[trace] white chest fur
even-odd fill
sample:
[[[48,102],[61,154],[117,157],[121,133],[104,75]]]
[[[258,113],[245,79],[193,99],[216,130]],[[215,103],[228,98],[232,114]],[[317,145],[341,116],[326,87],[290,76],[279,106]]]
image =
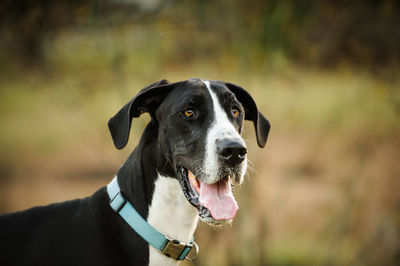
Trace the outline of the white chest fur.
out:
[[[198,217],[197,210],[188,202],[183,193],[180,185],[177,179],[165,177],[160,175],[155,183],[155,187],[147,221],[150,224],[160,232],[174,239],[186,242],[190,242],[196,228],[198,221]],[[178,265],[177,261],[169,258],[161,254],[150,245],[150,254],[149,265]]]

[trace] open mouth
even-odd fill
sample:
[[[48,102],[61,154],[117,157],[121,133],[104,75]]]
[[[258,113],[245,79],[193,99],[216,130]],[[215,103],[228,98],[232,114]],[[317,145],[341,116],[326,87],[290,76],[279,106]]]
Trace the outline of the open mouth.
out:
[[[187,199],[193,206],[197,208],[201,219],[206,222],[217,225],[229,222],[234,218],[238,209],[238,206],[233,194],[233,185],[231,181],[231,175],[227,174],[217,182],[213,184],[202,183],[191,171],[183,167],[178,167],[178,177],[183,191]]]

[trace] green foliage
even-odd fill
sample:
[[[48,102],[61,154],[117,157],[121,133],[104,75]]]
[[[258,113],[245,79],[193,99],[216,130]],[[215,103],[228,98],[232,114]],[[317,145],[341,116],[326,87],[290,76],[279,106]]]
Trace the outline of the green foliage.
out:
[[[28,1],[19,1],[5,0],[0,5],[0,31],[3,37],[0,41],[0,45],[3,49],[0,53],[1,65],[4,69],[12,62],[28,63],[43,66],[51,57],[49,49],[67,33],[68,37],[82,38],[78,35],[97,35],[107,43],[101,45],[111,45],[111,54],[98,54],[96,48],[89,52],[101,56],[112,56],[111,64],[117,67],[124,63],[125,56],[129,56],[135,46],[145,43],[140,53],[134,52],[134,62],[139,55],[154,59],[157,62],[183,64],[207,57],[213,56],[215,60],[237,60],[240,65],[246,68],[256,69],[265,64],[271,65],[282,64],[283,58],[317,66],[331,67],[346,64],[361,66],[377,71],[383,66],[392,65],[397,66],[400,58],[400,39],[397,33],[400,26],[399,3],[389,0],[375,2],[355,1],[348,3],[333,1],[247,1],[241,0],[227,1],[154,1],[154,6],[148,7],[145,1],[48,1],[44,0]],[[113,42],[116,33],[127,43],[118,46]],[[133,42],[134,46],[126,46]]]

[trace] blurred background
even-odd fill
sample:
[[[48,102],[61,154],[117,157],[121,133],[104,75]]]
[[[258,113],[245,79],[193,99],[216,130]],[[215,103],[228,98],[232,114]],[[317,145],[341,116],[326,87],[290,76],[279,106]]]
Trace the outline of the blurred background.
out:
[[[146,115],[134,121],[132,136],[127,147],[120,152],[114,148],[106,123],[140,89],[163,78],[173,81],[196,77],[229,81],[244,87],[253,95],[260,109],[273,126],[265,149],[258,149],[251,123],[246,124],[245,135],[250,151],[251,168],[243,185],[235,189],[240,210],[232,225],[217,230],[200,223],[195,237],[200,246],[200,255],[193,265],[397,265],[400,261],[400,59],[400,3],[394,0],[374,1],[265,1],[223,0],[219,1],[157,0],[18,0],[2,0],[0,4],[0,213],[15,211],[30,207],[89,195],[110,181],[137,143],[143,129],[150,118]]]

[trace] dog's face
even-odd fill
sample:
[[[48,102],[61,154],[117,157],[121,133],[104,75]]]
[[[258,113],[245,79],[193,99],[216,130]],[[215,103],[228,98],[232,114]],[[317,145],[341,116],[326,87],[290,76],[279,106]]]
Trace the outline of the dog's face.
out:
[[[252,120],[255,125],[259,145],[264,146],[268,135],[269,123],[258,111],[254,102],[245,90],[235,85],[227,83],[214,81],[204,81],[197,79],[193,79],[182,82],[170,84],[165,82],[143,90],[131,102],[129,109],[130,118],[137,116],[143,111],[149,112],[158,125],[158,146],[163,163],[159,165],[157,171],[173,176],[179,180],[184,194],[189,202],[198,209],[200,218],[205,222],[216,225],[230,222],[235,216],[238,206],[234,198],[232,189],[234,183],[241,183],[247,167],[247,149],[241,134],[244,119]],[[118,144],[113,134],[114,142],[118,148]],[[158,90],[153,88],[163,88]],[[148,96],[139,96],[145,94]]]
[[[232,192],[232,182],[241,182],[246,169],[246,146],[240,135],[244,118],[244,109],[233,93],[223,84],[213,82],[196,80],[191,82],[190,86],[184,86],[174,89],[165,99],[156,112],[156,117],[159,122],[159,142],[161,151],[173,165],[185,196],[193,206],[197,207],[201,220],[212,223],[221,223],[232,220],[238,208]]]

